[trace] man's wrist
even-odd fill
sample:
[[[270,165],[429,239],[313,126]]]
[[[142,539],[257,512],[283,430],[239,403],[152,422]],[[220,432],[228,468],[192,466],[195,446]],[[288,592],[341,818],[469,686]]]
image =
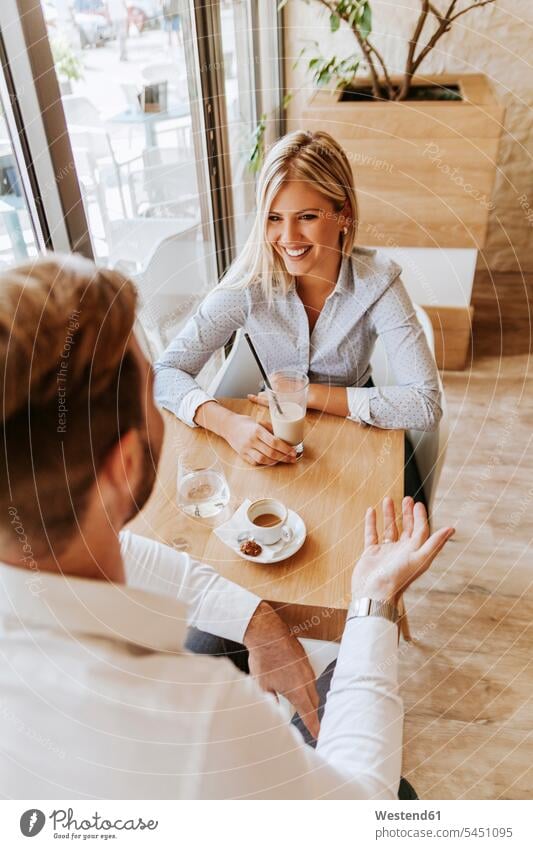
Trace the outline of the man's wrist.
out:
[[[348,610],[347,619],[368,616],[379,616],[388,619],[394,623],[398,622],[400,615],[397,605],[391,601],[380,600],[370,597],[359,597],[351,600]]]
[[[377,580],[373,579],[368,581],[361,580],[359,581],[354,580],[352,584],[352,601],[361,598],[371,598],[378,601],[390,602],[396,606],[401,592],[396,587],[386,580]]]
[[[254,612],[250,620],[242,641],[249,650],[262,645],[272,640],[272,629],[281,623],[279,616],[271,606],[266,601],[261,601]]]

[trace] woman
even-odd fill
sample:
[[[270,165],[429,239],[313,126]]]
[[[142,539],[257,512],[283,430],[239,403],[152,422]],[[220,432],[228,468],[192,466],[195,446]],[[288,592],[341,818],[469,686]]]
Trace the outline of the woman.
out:
[[[256,218],[244,249],[220,283],[207,297],[156,365],[155,391],[158,402],[191,426],[200,425],[224,437],[237,452],[253,465],[296,461],[294,449],[251,418],[225,410],[196,384],[195,377],[213,352],[225,344],[239,327],[248,330],[268,373],[280,368],[295,368],[310,375],[309,407],[383,428],[409,428],[428,430],[435,428],[441,416],[439,384],[435,362],[401,281],[399,265],[373,251],[354,247],[357,223],[357,205],[351,167],[344,151],[328,133],[295,131],[278,141],[268,153],[258,181]],[[398,386],[373,387],[369,360],[378,334],[383,341]]]

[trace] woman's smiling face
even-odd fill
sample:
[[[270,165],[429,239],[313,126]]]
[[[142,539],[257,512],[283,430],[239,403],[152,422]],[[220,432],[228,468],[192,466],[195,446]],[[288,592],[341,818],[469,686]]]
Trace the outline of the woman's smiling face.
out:
[[[293,276],[311,275],[328,280],[335,269],[339,266],[341,258],[341,243],[340,234],[347,222],[344,217],[346,211],[338,212],[332,202],[305,181],[290,180],[283,184],[274,199],[268,216],[267,237],[274,250],[283,259],[287,272]]]

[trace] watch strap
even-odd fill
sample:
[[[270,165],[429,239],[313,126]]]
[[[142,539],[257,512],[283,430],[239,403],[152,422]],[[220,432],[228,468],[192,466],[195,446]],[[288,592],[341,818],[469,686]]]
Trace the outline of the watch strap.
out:
[[[365,597],[355,599],[351,602],[348,610],[347,621],[354,618],[369,616],[375,616],[384,618],[396,624],[398,623],[400,616],[398,608],[392,602],[380,600],[376,600]]]

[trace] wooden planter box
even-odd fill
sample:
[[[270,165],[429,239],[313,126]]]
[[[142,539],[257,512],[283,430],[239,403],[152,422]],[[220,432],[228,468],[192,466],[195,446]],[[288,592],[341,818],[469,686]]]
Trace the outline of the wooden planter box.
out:
[[[313,94],[301,115],[301,125],[307,129],[328,131],[343,145],[352,163],[360,207],[360,242],[369,245],[391,245],[417,247],[483,247],[491,202],[499,140],[505,108],[497,101],[486,76],[476,74],[455,76],[447,75],[414,78],[413,84],[458,85],[463,101],[340,102],[341,91],[330,92],[319,90]]]
[[[301,128],[327,131],[342,144],[351,160],[359,204],[358,243],[369,246],[465,248],[480,249],[484,246],[489,212],[493,208],[492,195],[499,143],[505,108],[498,102],[486,77],[479,74],[415,77],[412,85],[458,86],[462,101],[407,101],[401,102],[341,101],[342,91],[316,90],[298,117]],[[458,368],[468,352],[471,315],[468,305],[458,306],[456,318],[447,308],[444,322],[438,312],[438,305],[433,304],[432,319],[442,342],[438,365]],[[443,328],[455,325],[452,356],[445,356],[448,332]]]

